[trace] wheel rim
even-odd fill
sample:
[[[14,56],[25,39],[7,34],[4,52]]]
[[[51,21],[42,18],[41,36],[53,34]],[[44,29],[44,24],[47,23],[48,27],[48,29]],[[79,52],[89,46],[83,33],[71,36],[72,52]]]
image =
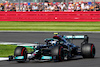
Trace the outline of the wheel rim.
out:
[[[59,50],[59,60],[62,61],[63,61],[63,47],[61,46]]]
[[[21,56],[24,56],[24,60],[28,59],[27,58],[27,53],[26,55],[27,51],[24,47],[21,52]]]
[[[93,58],[95,55],[95,48],[93,44],[92,43],[91,50],[91,54]]]

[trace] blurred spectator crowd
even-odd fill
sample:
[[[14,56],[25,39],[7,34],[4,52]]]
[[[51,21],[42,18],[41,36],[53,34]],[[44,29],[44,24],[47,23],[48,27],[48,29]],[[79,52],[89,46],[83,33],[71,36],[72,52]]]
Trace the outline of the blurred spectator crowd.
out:
[[[3,3],[0,3],[0,11],[69,11],[69,12],[74,11],[100,11],[100,3],[95,3],[95,4],[92,2],[85,2],[82,1],[78,2],[69,2],[68,4],[63,2],[57,2],[49,3],[51,2],[47,3],[49,2],[41,3],[43,2],[39,3],[31,3],[23,2],[25,3],[20,3],[20,7],[19,8],[19,4],[17,3],[11,3],[7,2]],[[18,9],[20,8],[20,10]]]

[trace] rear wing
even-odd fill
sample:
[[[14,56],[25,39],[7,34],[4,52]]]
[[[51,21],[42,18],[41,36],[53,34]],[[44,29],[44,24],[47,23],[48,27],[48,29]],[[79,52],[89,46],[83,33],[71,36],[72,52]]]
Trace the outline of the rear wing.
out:
[[[68,35],[66,36],[65,34],[64,38],[66,39],[70,39],[74,40],[75,39],[83,39],[84,41],[82,42],[88,43],[88,41],[89,37],[86,35]]]

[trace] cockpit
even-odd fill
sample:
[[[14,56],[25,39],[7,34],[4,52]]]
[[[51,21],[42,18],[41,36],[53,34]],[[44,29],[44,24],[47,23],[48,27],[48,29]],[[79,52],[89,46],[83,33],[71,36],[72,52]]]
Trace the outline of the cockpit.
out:
[[[51,46],[55,46],[59,44],[59,40],[57,39],[51,38],[47,38],[46,40],[45,38],[46,45]]]

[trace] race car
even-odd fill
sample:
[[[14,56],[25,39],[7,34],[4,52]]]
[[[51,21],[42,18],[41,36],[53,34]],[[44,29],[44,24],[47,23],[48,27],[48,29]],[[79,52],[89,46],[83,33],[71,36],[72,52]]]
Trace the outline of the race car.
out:
[[[95,54],[95,47],[93,43],[88,43],[88,41],[89,37],[86,35],[61,35],[57,33],[53,33],[56,34],[51,38],[47,38],[43,41],[45,41],[45,44],[38,44],[34,46],[30,46],[29,49],[30,47],[33,51],[30,53],[27,52],[26,46],[20,46],[16,47],[14,52],[14,56],[9,56],[9,61],[14,60],[18,62],[19,63],[21,63],[27,61],[27,59],[30,60],[44,60],[53,61],[51,60],[56,61],[61,61],[68,60],[74,57],[78,56],[82,56],[84,58],[94,58]],[[71,42],[71,40],[75,40],[76,39],[83,39],[83,42],[81,43],[81,47],[77,46]]]

